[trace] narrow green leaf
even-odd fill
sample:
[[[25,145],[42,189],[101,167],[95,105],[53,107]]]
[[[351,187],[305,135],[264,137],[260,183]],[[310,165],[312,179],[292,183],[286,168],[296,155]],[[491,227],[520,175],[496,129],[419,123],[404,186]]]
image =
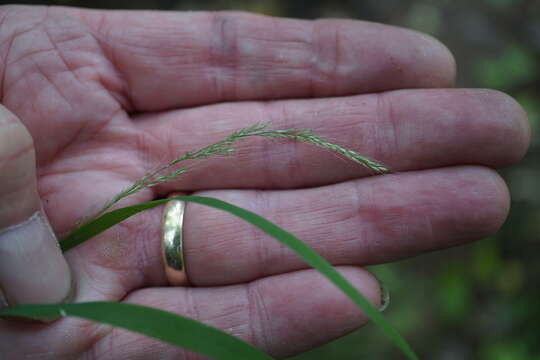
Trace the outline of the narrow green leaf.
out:
[[[101,302],[52,305],[23,305],[11,307],[0,311],[0,316],[20,316],[47,319],[69,316],[74,316],[122,328],[155,338],[168,343],[203,354],[215,359],[222,360],[252,359],[261,360],[272,360],[272,358],[254,347],[233,336],[194,320],[161,310],[127,303]]]
[[[292,250],[305,261],[323,275],[346,294],[392,341],[410,359],[417,359],[416,355],[408,344],[401,336],[367,300],[339,273],[324,259],[308,246],[293,235],[260,216],[256,214],[226,202],[213,198],[193,196],[179,196],[174,198],[157,200],[112,211],[84,225],[77,229],[61,242],[62,249],[66,251],[113,226],[117,223],[141,211],[155,207],[173,199],[196,203],[223,210],[241,218],[277,240]]]
[[[73,231],[65,238],[60,242],[60,246],[63,252],[65,252],[80,244],[101,233],[122,221],[142,211],[153,208],[170,200],[171,199],[162,199],[144,203],[111,211],[77,228]]]

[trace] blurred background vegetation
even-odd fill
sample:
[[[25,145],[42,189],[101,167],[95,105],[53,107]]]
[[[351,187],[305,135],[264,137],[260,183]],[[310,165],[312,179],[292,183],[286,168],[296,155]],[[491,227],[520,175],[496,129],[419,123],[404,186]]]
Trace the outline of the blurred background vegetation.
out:
[[[390,265],[378,266],[372,268],[390,290],[392,302],[385,315],[410,342],[423,359],[452,360],[501,360],[540,359],[540,185],[540,141],[536,138],[528,155],[517,167],[501,171],[510,185],[513,198],[511,216],[503,228],[496,236],[467,246],[443,251]],[[527,110],[535,135],[540,119],[540,0],[344,0],[250,0],[64,0],[60,1],[20,1],[16,3],[34,3],[105,8],[128,8],[194,10],[239,9],[272,15],[302,18],[333,17],[353,18],[387,23],[416,29],[431,34],[444,42],[456,56],[458,67],[457,87],[485,87],[498,89],[513,95]],[[378,329],[370,325],[365,328],[335,342],[293,359],[297,360],[400,359],[400,355]]]

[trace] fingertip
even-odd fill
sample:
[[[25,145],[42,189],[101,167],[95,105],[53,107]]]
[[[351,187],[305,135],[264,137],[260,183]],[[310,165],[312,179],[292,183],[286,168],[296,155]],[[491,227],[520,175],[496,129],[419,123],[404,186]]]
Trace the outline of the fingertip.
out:
[[[500,129],[500,140],[512,145],[507,147],[506,157],[501,158],[501,167],[509,166],[521,160],[527,154],[531,139],[531,126],[526,112],[519,102],[511,96],[498,90],[488,89],[481,89],[480,92],[487,107],[489,107],[494,117],[501,124]]]
[[[423,86],[430,88],[434,88],[439,87],[443,88],[448,87],[452,87],[454,84],[457,72],[457,64],[454,56],[448,47],[436,38],[430,35],[416,31],[411,30],[420,40],[418,48],[423,57],[426,61],[425,75],[423,78]]]
[[[486,220],[486,224],[483,228],[485,232],[484,237],[494,235],[504,224],[509,214],[511,203],[511,196],[508,186],[505,181],[498,172],[490,168],[481,167],[477,167],[477,171],[480,173],[479,178],[487,180],[482,184],[478,184],[479,190],[470,192],[474,194],[485,194],[484,199],[481,199],[481,195],[480,196],[479,202],[490,202],[490,206],[483,206]],[[482,229],[482,225],[477,228]]]
[[[490,168],[482,166],[463,166],[458,172],[454,172],[454,186],[459,187],[459,193],[460,201],[454,205],[454,209],[456,218],[461,218],[458,229],[461,235],[455,237],[461,239],[460,242],[475,240],[494,235],[499,230],[506,220],[510,209],[510,195],[508,187],[503,178],[494,170]]]
[[[383,305],[383,295],[386,290],[384,290],[381,282],[371,273],[362,267],[356,266],[341,266],[336,269],[345,277],[346,281],[347,280],[369,301],[371,305],[378,309]],[[351,311],[359,311],[355,304]],[[363,322],[367,321],[367,319]]]
[[[473,139],[477,139],[476,145],[480,150],[469,153],[472,155],[476,154],[480,156],[476,161],[480,164],[496,168],[508,167],[520,161],[526,154],[530,144],[531,134],[531,129],[528,117],[522,106],[512,97],[498,90],[490,89],[454,89],[456,96],[455,102],[462,101],[462,116],[467,119],[471,125],[469,134],[474,134]]]
[[[258,295],[250,298],[264,298],[264,306],[260,307],[268,314],[272,314],[272,320],[265,324],[266,334],[273,334],[273,340],[289,339],[291,345],[284,347],[279,345],[278,340],[267,343],[256,341],[265,345],[265,350],[276,357],[286,357],[328,342],[360,328],[368,322],[369,318],[345,293],[314,269],[308,269],[257,280],[254,284]],[[338,266],[334,268],[376,309],[381,305],[381,290],[379,282],[373,275],[364,269],[354,266]]]

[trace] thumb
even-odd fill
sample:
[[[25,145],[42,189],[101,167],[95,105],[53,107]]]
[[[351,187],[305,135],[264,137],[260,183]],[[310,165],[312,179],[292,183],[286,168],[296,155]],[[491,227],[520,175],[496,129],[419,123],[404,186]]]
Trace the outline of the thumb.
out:
[[[56,238],[42,209],[37,189],[35,154],[32,137],[17,117],[0,104],[0,287],[8,305],[38,303],[58,303],[66,300],[71,291],[71,274],[67,263],[61,252]]]

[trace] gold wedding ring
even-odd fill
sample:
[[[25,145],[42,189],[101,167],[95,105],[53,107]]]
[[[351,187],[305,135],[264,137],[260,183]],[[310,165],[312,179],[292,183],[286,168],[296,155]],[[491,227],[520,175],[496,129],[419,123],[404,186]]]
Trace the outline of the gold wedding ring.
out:
[[[184,258],[183,247],[183,221],[186,203],[180,200],[171,200],[165,204],[162,217],[161,232],[162,255],[164,263],[166,276],[170,284],[174,286],[187,286],[189,282],[187,277]],[[179,194],[174,194],[170,196],[179,196]]]

